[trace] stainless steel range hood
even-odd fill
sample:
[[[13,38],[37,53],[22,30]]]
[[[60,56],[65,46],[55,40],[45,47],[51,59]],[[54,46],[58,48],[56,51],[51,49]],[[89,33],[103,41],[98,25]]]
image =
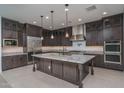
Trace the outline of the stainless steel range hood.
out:
[[[86,40],[86,33],[85,24],[81,25],[83,24],[79,25],[77,25],[72,27],[72,36],[70,40],[73,41],[82,41]]]

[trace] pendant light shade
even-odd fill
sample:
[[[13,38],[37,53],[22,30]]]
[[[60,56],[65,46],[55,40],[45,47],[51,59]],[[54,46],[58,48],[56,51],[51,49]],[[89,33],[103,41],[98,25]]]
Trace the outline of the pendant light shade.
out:
[[[42,33],[43,31],[43,16],[41,16],[41,21]],[[44,39],[42,34],[41,39],[42,41]]]
[[[68,32],[66,32],[65,37],[68,38],[69,36]]]
[[[68,38],[69,37],[68,30],[68,13],[69,9],[68,8],[69,4],[65,4],[65,8],[66,16],[66,32],[65,37]]]
[[[53,15],[54,11],[50,11],[51,13],[51,28],[52,30],[51,39],[54,39],[53,30]]]

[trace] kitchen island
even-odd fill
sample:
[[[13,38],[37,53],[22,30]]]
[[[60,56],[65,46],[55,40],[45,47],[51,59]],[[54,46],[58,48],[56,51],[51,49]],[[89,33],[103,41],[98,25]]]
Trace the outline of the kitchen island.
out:
[[[95,74],[94,73],[93,68],[93,60],[95,57],[96,56],[86,55],[64,55],[57,53],[48,53],[46,54],[36,54],[32,55],[33,57],[34,64],[33,65],[33,71],[36,71],[36,69],[43,72],[56,77],[64,80],[77,85],[81,88],[82,86],[83,88],[82,80],[88,75],[89,71],[89,63],[91,66],[91,75]]]

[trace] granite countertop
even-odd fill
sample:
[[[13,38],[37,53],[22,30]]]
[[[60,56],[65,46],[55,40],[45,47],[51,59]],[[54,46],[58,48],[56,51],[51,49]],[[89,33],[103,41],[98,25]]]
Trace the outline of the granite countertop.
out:
[[[83,51],[84,54],[89,54],[98,55],[102,55],[103,53],[103,51]]]
[[[20,55],[24,55],[28,53],[19,52],[15,52],[13,53],[2,53],[2,56],[11,56]]]
[[[91,55],[93,56],[89,55],[61,55],[58,53],[49,53],[45,54],[37,54],[31,55],[38,58],[44,58],[56,60],[64,61],[73,63],[84,64],[95,57],[96,56]]]

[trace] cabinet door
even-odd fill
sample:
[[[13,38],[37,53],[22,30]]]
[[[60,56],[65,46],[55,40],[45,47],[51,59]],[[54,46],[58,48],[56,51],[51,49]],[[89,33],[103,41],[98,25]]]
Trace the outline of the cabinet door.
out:
[[[103,30],[98,30],[98,34],[97,41],[97,45],[100,46],[102,45],[103,47],[104,43],[103,32]]]
[[[18,34],[18,46],[21,46],[19,47],[23,46],[23,32],[19,31]]]
[[[96,56],[93,61],[94,61],[94,65],[98,67],[104,67],[104,56],[102,55],[96,55]]]
[[[75,83],[77,82],[78,78],[78,71],[77,64],[70,63],[68,62],[64,62],[63,67],[63,78],[68,81]]]
[[[44,59],[44,72],[48,74],[51,74],[51,60],[47,59]]]
[[[20,57],[20,66],[24,66],[27,65],[27,55],[20,55],[19,59]]]
[[[27,35],[37,37],[41,37],[42,32],[42,28],[34,25],[27,24],[26,28],[27,32]]]
[[[20,66],[20,64],[19,55],[15,55],[17,56],[12,56],[13,58],[12,67],[15,68],[19,66]]]
[[[112,28],[108,28],[103,30],[104,39],[105,41],[112,40],[121,40],[122,38],[122,27],[114,27]]]
[[[3,71],[6,70],[13,68],[13,64],[12,61],[13,63],[13,58],[10,56],[5,56],[3,57],[2,58],[2,69]]]
[[[97,45],[98,35],[97,31],[87,31],[86,34],[86,42],[87,40],[86,44],[89,46],[90,44],[92,46]]]
[[[2,32],[2,38],[9,39],[17,39],[17,33],[18,32],[14,31],[3,29]]]
[[[39,58],[35,58],[35,60],[37,64],[37,69],[43,72],[44,72],[44,59],[40,58],[39,60]]]
[[[53,60],[52,61],[52,74],[57,77],[62,78],[62,62],[61,61]]]

